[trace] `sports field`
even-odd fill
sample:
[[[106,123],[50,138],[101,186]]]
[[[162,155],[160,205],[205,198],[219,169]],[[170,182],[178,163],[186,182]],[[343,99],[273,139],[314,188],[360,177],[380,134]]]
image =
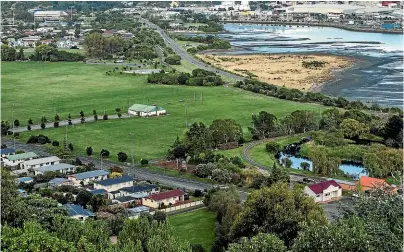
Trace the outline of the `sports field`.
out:
[[[214,120],[220,118],[232,118],[242,125],[246,137],[249,138],[247,127],[251,125],[251,114],[264,110],[281,117],[297,109],[308,109],[320,112],[323,107],[313,104],[297,103],[259,95],[238,89],[222,87],[200,87],[151,85],[146,83],[147,76],[119,74],[108,76],[104,72],[112,70],[113,66],[93,65],[88,65],[81,63],[19,63],[2,63],[2,99],[1,103],[2,120],[11,120],[13,110],[14,117],[20,120],[22,125],[26,125],[28,119],[32,118],[38,124],[43,113],[48,119],[52,119],[57,112],[62,119],[66,119],[69,112],[74,117],[79,117],[79,113],[82,109],[86,116],[92,114],[93,109],[97,110],[98,115],[103,115],[104,108],[110,116],[118,106],[125,112],[129,104],[138,103],[156,104],[166,109],[170,115],[161,117],[147,118],[137,118],[102,121],[69,127],[68,132],[69,141],[74,144],[76,152],[83,153],[87,146],[92,146],[94,150],[98,151],[102,148],[108,148],[113,156],[120,151],[130,153],[133,146],[136,159],[145,158],[158,158],[164,156],[177,135],[182,136],[186,130],[185,121],[189,123],[200,121],[209,124]],[[20,134],[23,140],[27,139],[30,135],[42,133],[53,139],[62,141],[65,133],[65,128],[39,130]],[[134,132],[134,138],[130,137],[129,132]],[[185,116],[185,107],[187,112]]]

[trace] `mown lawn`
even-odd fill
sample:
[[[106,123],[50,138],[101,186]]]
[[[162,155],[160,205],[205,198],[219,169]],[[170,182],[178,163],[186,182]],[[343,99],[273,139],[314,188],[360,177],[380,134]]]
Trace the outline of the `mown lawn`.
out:
[[[168,217],[170,223],[173,225],[175,234],[179,239],[186,240],[191,244],[200,244],[207,250],[205,251],[210,251],[212,245],[214,240],[214,233],[216,217],[214,213],[210,212],[206,209],[202,209]]]
[[[189,124],[200,121],[209,124],[216,119],[232,118],[242,125],[246,139],[250,138],[247,127],[251,125],[251,114],[264,110],[274,114],[280,118],[298,109],[306,109],[320,112],[324,107],[313,104],[297,103],[259,95],[242,90],[223,87],[203,87],[152,85],[146,83],[147,76],[119,74],[108,76],[104,72],[112,70],[113,66],[88,65],[81,63],[42,63],[30,62],[26,63],[2,62],[2,99],[1,104],[2,119],[11,121],[13,110],[15,119],[19,119],[22,125],[26,125],[29,118],[33,119],[34,123],[39,124],[42,114],[52,121],[56,112],[64,120],[70,112],[73,117],[79,117],[80,110],[84,111],[85,115],[91,115],[94,108],[98,113],[100,118],[105,111],[111,116],[119,106],[125,112],[130,104],[137,103],[156,104],[166,109],[169,115],[160,117],[148,118],[136,118],[102,121],[80,125],[68,128],[68,136],[69,142],[73,143],[75,152],[84,153],[86,147],[91,145],[96,153],[102,148],[107,148],[114,157],[120,150],[130,154],[133,146],[135,159],[146,158],[163,158],[178,134],[181,138],[186,130],[185,119]],[[22,133],[20,138],[24,141],[31,135],[42,133],[60,142],[64,139],[65,127]],[[134,132],[134,139],[130,138],[129,132]],[[187,107],[187,116],[185,116],[185,107]]]

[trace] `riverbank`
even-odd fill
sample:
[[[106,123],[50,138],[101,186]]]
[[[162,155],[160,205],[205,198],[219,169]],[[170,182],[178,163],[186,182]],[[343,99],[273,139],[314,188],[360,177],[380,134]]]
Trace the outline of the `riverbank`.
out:
[[[377,28],[364,28],[353,25],[345,25],[330,23],[319,23],[297,22],[292,22],[270,21],[255,21],[249,20],[249,21],[227,20],[222,20],[221,23],[233,23],[238,24],[236,23],[245,24],[261,24],[278,25],[282,25],[289,26],[287,25],[296,26],[309,26],[326,27],[330,27],[342,29],[350,31],[364,32],[373,33],[400,34],[403,34],[403,30],[388,30]]]
[[[298,89],[302,91],[319,90],[323,84],[333,78],[333,72],[348,68],[354,65],[357,60],[351,57],[330,55],[305,55],[283,54],[277,54],[265,55],[261,54],[245,55],[219,55],[199,54],[198,57],[214,66],[225,69],[236,74],[246,77],[254,77],[261,81],[279,86]],[[305,67],[305,65],[315,63],[322,63],[322,67]]]

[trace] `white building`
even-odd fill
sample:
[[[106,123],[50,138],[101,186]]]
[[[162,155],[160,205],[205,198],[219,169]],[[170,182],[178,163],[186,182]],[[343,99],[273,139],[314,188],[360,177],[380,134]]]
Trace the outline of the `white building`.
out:
[[[109,171],[103,170],[93,170],[95,171],[91,171],[75,174],[69,175],[68,174],[67,179],[71,180],[73,185],[78,186],[82,185],[80,184],[86,185],[91,182],[94,181],[99,181],[107,179],[107,177],[109,173]]]
[[[315,184],[308,186],[305,187],[304,191],[305,193],[313,198],[315,202],[326,202],[331,201],[337,199],[342,196],[342,189],[340,185],[334,180],[329,180],[327,181]]]
[[[30,160],[37,157],[37,155],[33,152],[29,152],[25,153],[18,154],[12,155],[10,155],[4,158],[3,158],[2,162],[3,161],[6,167],[7,166],[13,167],[17,166],[21,163],[27,160]]]
[[[79,205],[71,204],[65,204],[64,207],[66,207],[68,210],[69,216],[72,218],[79,220],[83,222],[84,221],[88,218],[94,217],[95,215],[95,214]]]
[[[142,205],[157,209],[163,207],[167,207],[175,204],[179,202],[184,201],[184,197],[185,193],[182,191],[178,189],[174,190],[173,190],[160,193],[156,194],[149,195],[148,197],[142,199]]]
[[[128,114],[142,117],[146,117],[155,116],[164,115],[166,114],[166,110],[158,106],[152,106],[140,104],[133,104],[128,110]]]
[[[38,168],[34,168],[34,171],[35,175],[42,174],[43,174],[46,172],[58,172],[64,174],[68,173],[75,172],[76,168],[76,166],[68,164],[62,163],[58,164],[40,167]]]
[[[34,16],[35,20],[61,20],[68,16],[68,15],[66,12],[62,11],[36,11],[35,13],[34,11]]]
[[[22,163],[20,165],[22,169],[32,169],[39,168],[39,167],[52,165],[59,164],[60,160],[57,156],[53,156],[49,157],[41,158],[37,159],[27,160]]]

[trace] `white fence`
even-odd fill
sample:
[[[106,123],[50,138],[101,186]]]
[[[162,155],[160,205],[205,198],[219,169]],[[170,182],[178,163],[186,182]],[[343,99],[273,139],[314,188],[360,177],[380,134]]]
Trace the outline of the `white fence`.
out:
[[[203,203],[203,201],[194,201],[196,202],[192,202],[176,206],[168,208],[163,209],[159,210],[162,211],[166,213],[182,209],[184,209],[200,205],[204,204]]]

